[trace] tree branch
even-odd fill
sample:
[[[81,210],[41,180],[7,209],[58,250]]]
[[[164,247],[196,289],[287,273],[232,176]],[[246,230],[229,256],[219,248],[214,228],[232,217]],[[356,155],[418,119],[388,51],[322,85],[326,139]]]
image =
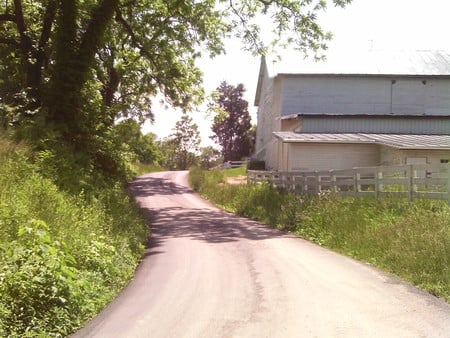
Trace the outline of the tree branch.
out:
[[[151,54],[139,43],[137,38],[132,28],[128,23],[123,17],[121,11],[117,8],[116,13],[115,20],[124,27],[126,31],[129,35],[135,47],[139,48],[141,55],[145,56],[150,59],[151,59]]]
[[[16,21],[16,17],[12,14],[6,13],[2,13],[4,14],[0,14],[0,21],[7,22],[7,21],[11,22],[15,22]]]
[[[48,43],[51,33],[52,26],[54,22],[56,15],[57,9],[57,5],[56,1],[52,0],[54,1],[49,1],[49,2],[46,8],[43,21],[42,30],[39,42],[39,48],[42,49]]]
[[[20,43],[14,39],[10,38],[0,38],[0,44],[12,45],[18,47],[20,47]]]
[[[22,1],[20,0],[14,0],[15,10],[15,21],[19,32],[21,36],[25,34],[27,30],[23,12]]]
[[[92,62],[109,23],[119,5],[119,0],[103,0],[94,10],[92,14],[91,19],[82,37],[78,56],[86,62],[84,66],[88,67],[90,62]]]
[[[30,55],[32,48],[32,43],[31,39],[27,34],[27,28],[23,12],[22,1],[20,0],[14,0],[15,21],[20,37],[20,47],[26,60]]]

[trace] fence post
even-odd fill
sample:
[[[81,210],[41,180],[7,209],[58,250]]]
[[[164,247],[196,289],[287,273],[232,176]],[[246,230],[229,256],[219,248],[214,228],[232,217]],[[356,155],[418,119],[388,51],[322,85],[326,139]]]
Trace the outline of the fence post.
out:
[[[290,185],[291,185],[290,189],[293,191],[295,191],[296,187],[295,182],[295,175],[296,174],[292,173],[290,175]]]
[[[334,170],[330,170],[329,173],[330,171],[330,177],[331,191],[333,191],[335,193],[339,192],[338,191],[336,183],[336,176],[334,172]]]
[[[321,183],[321,177],[320,173],[316,171],[316,177],[317,191],[319,194],[322,190]]]
[[[378,180],[382,182],[380,183],[379,184],[379,192],[384,192],[384,186],[383,182],[384,176],[383,171],[379,169],[378,176]]]
[[[383,192],[383,184],[379,182],[383,179],[383,173],[377,166],[375,169],[375,195],[378,199],[380,191],[381,192]]]
[[[412,164],[411,164],[407,166],[407,171],[406,171],[408,182],[408,187],[407,185],[408,191],[408,196],[410,201],[412,201],[414,197],[413,184],[413,171]]]
[[[450,163],[448,164],[447,165],[447,199],[449,206],[450,204]]]
[[[360,180],[360,174],[357,169],[353,169],[353,177],[354,183],[353,192],[354,196],[357,196],[360,191],[359,178]]]
[[[411,174],[412,188],[412,192],[413,196],[418,190],[418,188],[417,184],[414,184],[414,179],[418,177],[417,173],[417,169],[415,169],[413,164],[411,164]]]

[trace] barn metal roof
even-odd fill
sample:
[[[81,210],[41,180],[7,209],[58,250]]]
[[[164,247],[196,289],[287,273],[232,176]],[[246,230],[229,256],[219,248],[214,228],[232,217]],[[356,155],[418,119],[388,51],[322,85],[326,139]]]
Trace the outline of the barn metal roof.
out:
[[[352,133],[306,133],[284,132],[273,132],[274,136],[286,143],[345,143],[372,144],[383,145],[399,149],[413,149],[446,150],[450,150],[450,135],[421,135],[399,134],[374,134]]]
[[[274,62],[266,61],[270,77],[282,74],[287,75],[297,75],[301,74],[308,75],[389,75],[420,76],[446,76],[450,77],[450,51],[445,51],[441,50],[435,51],[394,51],[340,52],[327,55],[327,60],[315,62],[313,59],[306,59],[296,54],[285,57],[280,61]]]

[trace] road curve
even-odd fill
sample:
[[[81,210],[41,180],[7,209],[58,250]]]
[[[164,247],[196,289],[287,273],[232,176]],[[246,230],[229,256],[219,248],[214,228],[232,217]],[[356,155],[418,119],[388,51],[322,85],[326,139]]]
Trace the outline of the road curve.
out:
[[[366,265],[324,249],[319,246],[252,221],[237,217],[216,208],[196,195],[187,187],[187,172],[166,172],[141,176],[131,184],[131,188],[141,206],[148,212],[153,229],[149,247],[142,262],[137,269],[135,277],[115,301],[77,333],[73,337],[310,337],[450,337],[450,305],[406,283]]]

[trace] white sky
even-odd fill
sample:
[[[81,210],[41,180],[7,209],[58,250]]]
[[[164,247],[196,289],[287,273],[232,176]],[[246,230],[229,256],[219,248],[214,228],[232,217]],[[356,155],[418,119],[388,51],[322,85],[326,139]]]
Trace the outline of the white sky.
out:
[[[328,44],[329,48],[326,54],[340,51],[365,50],[450,50],[450,20],[448,16],[450,5],[450,0],[353,0],[352,4],[343,9],[331,7],[325,12],[320,14],[320,23],[324,29],[333,32],[335,38]],[[259,69],[259,58],[242,51],[240,41],[236,40],[231,40],[226,43],[227,54],[213,59],[204,59],[198,64],[204,73],[204,85],[207,92],[213,91],[224,80],[233,85],[243,83],[247,91],[244,98],[248,101],[253,123],[256,123],[256,109],[253,105]],[[157,108],[156,104],[154,108],[155,120],[155,125],[145,124],[143,132],[153,132],[162,138],[171,134],[176,122],[180,119],[181,113],[172,109]],[[202,139],[202,146],[214,144],[209,137],[211,133],[211,118],[206,115],[203,107],[199,111],[190,114],[199,127]]]

